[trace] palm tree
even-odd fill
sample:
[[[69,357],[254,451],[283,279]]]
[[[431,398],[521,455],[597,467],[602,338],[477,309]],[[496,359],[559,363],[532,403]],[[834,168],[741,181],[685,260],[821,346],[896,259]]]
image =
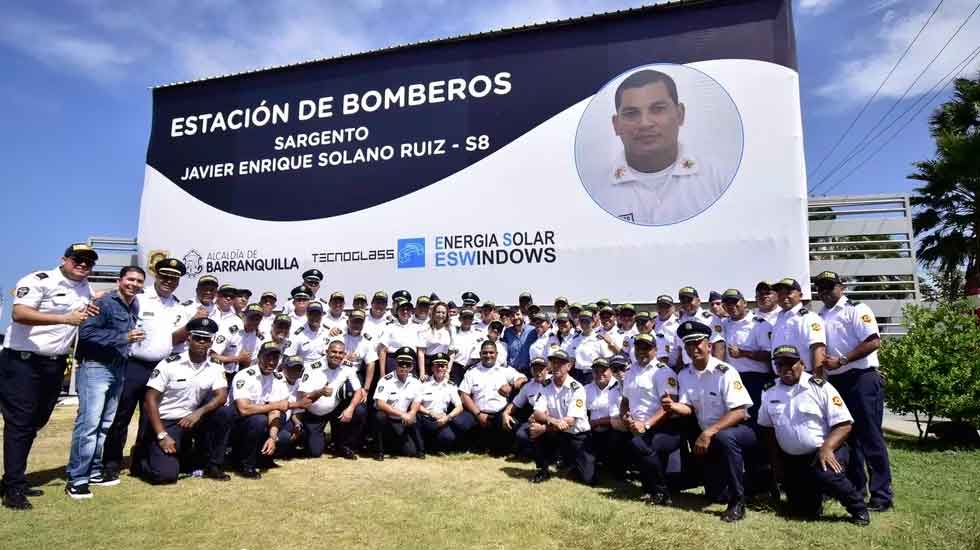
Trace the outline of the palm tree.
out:
[[[943,272],[954,272],[966,267],[966,286],[968,294],[980,292],[980,266],[977,261],[980,254],[980,73],[976,79],[959,78],[955,82],[954,98],[940,106],[930,118],[930,132],[936,142],[937,151],[934,159],[913,163],[918,171],[907,177],[926,183],[916,189],[917,194],[911,198],[912,205],[919,208],[913,218],[914,229],[921,236],[918,245],[918,260],[926,266],[936,268]]]

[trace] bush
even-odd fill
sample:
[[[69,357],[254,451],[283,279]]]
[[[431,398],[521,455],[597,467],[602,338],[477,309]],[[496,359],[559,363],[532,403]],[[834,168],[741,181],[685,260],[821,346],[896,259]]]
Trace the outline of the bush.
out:
[[[912,305],[906,306],[903,311],[907,334],[901,337],[883,341],[880,356],[884,378],[887,406],[898,414],[914,414],[918,425],[921,439],[927,437],[933,418],[944,417],[976,427],[980,421],[980,331],[973,305],[967,299],[954,302],[938,303],[934,308]]]

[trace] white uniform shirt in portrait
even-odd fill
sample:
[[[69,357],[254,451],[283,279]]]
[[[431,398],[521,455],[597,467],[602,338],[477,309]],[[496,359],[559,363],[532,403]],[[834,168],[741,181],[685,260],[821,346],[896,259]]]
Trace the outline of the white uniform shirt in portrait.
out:
[[[736,346],[741,351],[770,351],[768,337],[771,327],[763,318],[755,318],[747,314],[741,320],[726,318],[722,320],[723,334],[727,346]],[[734,358],[730,357],[726,361],[741,373],[757,373],[768,374],[771,369],[769,364],[747,357]]]
[[[604,344],[609,351],[610,355],[612,354],[611,348],[609,348],[609,344],[604,340],[604,335],[608,334],[612,340],[612,342],[621,348],[625,347],[627,337],[626,333],[616,326],[608,330],[602,327],[600,327],[594,330],[595,334],[602,340]]]
[[[781,309],[777,306],[768,312],[764,312],[757,308],[750,313],[754,317],[760,317],[764,319],[772,325],[775,321]]]
[[[495,365],[507,368],[507,363],[508,353],[506,345],[498,339],[494,342],[496,346],[497,356]],[[484,335],[477,338],[473,345],[470,360],[475,361],[480,361],[480,351],[483,343],[487,338],[483,332]]]
[[[461,392],[470,395],[480,412],[497,413],[504,409],[507,404],[507,399],[498,392],[503,385],[512,385],[521,376],[514,369],[497,365],[488,368],[481,363],[467,370],[459,388]]]
[[[555,346],[559,346],[558,338],[553,331],[549,331],[537,338],[531,345],[529,349],[529,360],[533,360],[536,358],[542,358],[547,359],[550,352]]]
[[[620,149],[616,158],[610,164],[604,181],[596,181],[588,186],[590,195],[605,210],[618,217],[634,223],[645,225],[663,225],[681,222],[705,210],[719,198],[730,183],[714,166],[704,160],[704,156],[696,155],[683,144],[679,144],[678,155],[674,163],[659,172],[641,172],[628,165],[624,151]]]
[[[374,342],[378,342],[382,341],[382,337],[386,329],[387,324],[393,320],[391,316],[384,312],[379,318],[375,318],[370,311],[365,317],[362,333],[363,334],[369,335]]]
[[[289,314],[291,322],[291,329],[294,330],[298,327],[302,326],[307,324],[307,317],[305,314],[299,315],[294,312],[290,312]]]
[[[677,376],[672,369],[664,364],[655,361],[651,361],[645,365],[634,362],[626,372],[624,376],[622,388],[622,396],[629,402],[629,413],[634,420],[647,421],[661,408],[661,400],[664,394],[679,396],[679,384]]]
[[[195,364],[190,359],[189,354],[185,353],[172,356],[160,362],[153,371],[147,383],[147,387],[155,389],[162,394],[159,406],[160,420],[179,420],[189,415],[202,406],[210,399],[213,392],[227,387],[227,380],[221,367],[207,359],[201,363]]]
[[[658,359],[663,358],[670,358],[675,351],[676,347],[676,334],[679,322],[675,315],[672,315],[665,320],[655,317],[654,334],[657,346],[656,355]],[[635,351],[631,359],[635,361]]]
[[[251,367],[237,373],[233,379],[231,391],[231,403],[240,399],[246,399],[255,404],[261,404],[288,399],[290,392],[289,388],[283,376],[275,372],[267,375],[262,374],[258,367]]]
[[[422,384],[420,400],[421,406],[431,413],[433,417],[440,418],[461,405],[458,387],[446,377],[441,382],[437,382],[433,377]]]
[[[139,317],[138,326],[145,331],[145,339],[131,346],[131,355],[141,360],[150,362],[162,360],[170,355],[173,347],[172,338],[173,332],[185,324],[184,313],[186,308],[172,295],[165,298],[160,297],[155,288],[151,286],[138,296],[139,308]]]
[[[315,332],[307,323],[298,329],[294,330],[291,339],[292,354],[301,357],[304,363],[310,363],[322,360],[325,354],[327,346],[333,337],[328,336],[328,330],[321,325]]]
[[[271,333],[274,321],[277,314],[272,312],[271,314],[263,316],[258,326],[258,331],[262,333],[267,336]]]
[[[691,359],[687,353],[682,340],[676,333],[676,329],[687,320],[695,320],[708,326],[711,330],[711,334],[709,337],[709,344],[712,345],[717,342],[724,341],[722,324],[721,319],[710,312],[706,310],[699,310],[692,314],[683,311],[678,317],[678,324],[675,329],[674,341],[669,360],[671,364],[675,364],[679,355],[682,359],[684,365],[691,365]]]
[[[519,409],[529,406],[533,407],[550,378],[550,375],[543,383],[533,379],[524,384],[512,401],[513,406]]]
[[[339,317],[334,317],[328,310],[322,315],[321,325],[330,332],[336,329],[343,331],[347,329],[347,322],[348,316],[342,312]]]
[[[762,393],[758,422],[760,426],[773,428],[778,443],[783,451],[791,455],[803,455],[812,453],[819,449],[834,426],[844,423],[852,423],[853,419],[837,390],[828,382],[819,383],[809,373],[803,373],[796,385],[788,386],[777,380],[776,384]]]
[[[535,412],[544,412],[548,417],[561,419],[570,417],[574,420],[567,433],[576,434],[590,431],[590,426],[586,404],[586,393],[584,387],[570,376],[566,376],[563,384],[558,385],[553,378],[545,387],[534,406]]]
[[[744,386],[738,373],[734,368],[710,356],[706,368],[702,371],[697,371],[692,365],[683,369],[678,376],[680,389],[679,402],[693,407],[699,424],[703,431],[714,424],[729,411],[739,407],[749,408],[753,404],[752,400]]]
[[[342,365],[335,368],[324,366],[317,368],[306,368],[301,378],[299,391],[308,394],[329,385],[334,390],[330,396],[320,396],[307,410],[314,415],[321,416],[326,415],[334,411],[338,404],[338,397],[339,389],[349,381],[353,390],[357,391],[362,387],[355,371],[351,367]]]
[[[846,296],[842,296],[835,306],[831,308],[825,308],[820,312],[820,316],[824,323],[826,332],[827,355],[833,357],[839,357],[845,355],[853,350],[871,336],[880,335],[876,319],[872,311],[866,304],[850,302]],[[828,375],[839,375],[851,370],[865,369],[879,366],[878,352],[874,351],[866,357],[853,361],[832,371],[828,371]]]
[[[399,321],[395,320],[387,325],[387,329],[383,337],[382,343],[386,346],[388,353],[394,353],[399,347],[409,347],[414,350],[419,347],[419,343],[418,326],[409,322],[403,325]]]
[[[92,302],[92,294],[88,281],[74,281],[65,277],[59,267],[48,271],[35,272],[20,279],[16,286],[13,305],[24,305],[46,314],[66,314],[79,309]],[[77,327],[65,324],[30,326],[12,320],[6,336],[5,346],[15,351],[32,352],[47,356],[63,355],[67,353],[77,332]]]
[[[796,346],[807,372],[812,372],[813,368],[812,362],[811,345],[816,344],[826,344],[826,336],[822,319],[814,312],[806,310],[801,303],[788,310],[784,310],[780,312],[772,329],[770,343],[773,350],[782,345]],[[773,372],[778,373],[773,365]]]
[[[486,338],[486,333],[472,328],[465,331],[458,327],[454,331],[453,338],[453,342],[456,352],[453,356],[452,361],[466,365],[469,363],[474,355],[474,349],[476,349],[475,357],[479,357],[478,345]]]
[[[421,329],[418,334],[419,342],[419,346],[425,349],[425,355],[433,355],[437,353],[448,353],[453,341],[452,329],[447,326],[437,329],[433,329],[427,322]]]
[[[621,386],[615,378],[607,384],[605,388],[599,388],[595,382],[585,385],[586,399],[586,407],[589,413],[589,419],[594,420],[605,418],[618,417],[620,404],[622,397]],[[595,431],[604,431],[610,429],[607,427],[595,428]]]
[[[375,400],[383,401],[396,410],[402,412],[407,412],[415,401],[421,401],[421,394],[422,384],[417,378],[409,374],[404,382],[399,380],[396,373],[392,372],[384,376],[379,382],[374,395]],[[395,416],[389,415],[389,417],[396,418]]]
[[[590,371],[592,364],[597,358],[602,357],[608,358],[613,355],[611,351],[604,341],[594,332],[587,335],[580,333],[575,337],[570,345],[571,356],[575,362],[575,368],[582,371]]]
[[[344,363],[349,366],[353,367],[355,371],[359,371],[365,363],[372,363],[378,359],[377,346],[376,341],[371,336],[363,334],[356,336],[344,333],[343,337],[343,341],[345,345],[345,358]]]

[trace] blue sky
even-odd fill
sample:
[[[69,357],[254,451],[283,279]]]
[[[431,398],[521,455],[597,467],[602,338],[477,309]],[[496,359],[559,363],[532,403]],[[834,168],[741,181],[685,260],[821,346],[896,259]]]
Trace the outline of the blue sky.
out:
[[[9,290],[25,272],[54,266],[66,244],[93,235],[134,237],[151,113],[151,85],[387,46],[619,9],[648,3],[623,0],[503,0],[492,2],[433,0],[394,0],[246,2],[222,0],[131,2],[69,1],[6,3],[0,25],[0,125],[0,178],[4,209],[0,244],[6,255],[0,266],[0,286],[9,305]],[[939,0],[794,0],[808,167],[813,170],[875,90]],[[839,162],[895,102],[976,5],[976,0],[945,0],[933,20],[838,151],[825,164],[811,186]],[[905,178],[913,161],[929,158],[934,149],[927,131],[927,114],[950,94],[945,92],[917,116],[889,145],[830,192],[835,195],[909,191],[915,184]],[[901,113],[980,44],[980,12],[970,20],[894,112]],[[828,188],[858,163],[851,162],[823,186]],[[885,137],[905,124],[903,118]],[[979,63],[976,59],[970,68],[974,75]]]

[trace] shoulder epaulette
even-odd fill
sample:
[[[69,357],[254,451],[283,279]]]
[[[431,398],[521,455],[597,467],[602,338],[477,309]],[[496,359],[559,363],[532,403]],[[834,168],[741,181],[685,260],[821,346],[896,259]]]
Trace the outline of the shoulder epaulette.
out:
[[[729,368],[727,365],[723,364],[720,364],[716,367],[720,372],[725,373],[727,372]]]
[[[453,381],[449,380],[447,380],[447,385],[450,386],[454,386],[455,388],[456,384]]]
[[[39,273],[35,273],[35,277],[41,280],[48,278],[48,274],[43,272],[37,272]]]
[[[302,333],[304,329],[304,327],[299,327],[295,332],[294,330],[294,335],[298,335]]]
[[[775,386],[775,382],[773,381],[771,381],[764,384],[763,389],[763,391],[769,390]]]
[[[577,389],[580,387],[581,387],[579,383],[578,382],[573,380],[572,382],[571,380],[570,386],[573,390]]]
[[[176,353],[174,353],[167,357],[166,361],[171,362],[175,361],[180,358],[180,354]]]
[[[548,378],[550,379],[546,379],[542,384],[541,382],[542,387],[545,387],[551,384],[552,383],[552,379]]]
[[[257,372],[255,369],[251,368],[246,370],[247,374],[254,376]]]
[[[383,377],[385,378],[383,379],[389,380],[393,379],[395,375],[395,373],[391,372],[393,373],[389,373]]]
[[[283,377],[283,375],[281,373],[277,372],[273,372],[273,376],[276,378],[281,380]]]
[[[395,322],[395,320],[393,319],[387,322],[388,325],[394,324]]]
[[[765,322],[765,319],[761,317],[755,317],[754,320],[759,323]]]
[[[368,334],[362,334],[362,336],[365,340],[369,341],[373,338]]]
[[[810,380],[812,384],[817,385],[815,386],[821,387],[827,382],[821,378],[813,377]]]
[[[192,305],[193,301],[191,300],[187,300],[183,302],[180,304],[183,306],[188,306]]]
[[[312,369],[316,369],[321,367],[322,365],[323,364],[319,361],[317,361],[308,366]]]
[[[660,362],[656,363],[656,365],[657,368],[671,368],[665,363]]]
[[[852,306],[856,306],[861,305],[861,302],[859,301],[850,301],[850,300],[846,303]]]
[[[799,311],[799,315],[802,316],[803,316],[809,313],[809,310],[806,308],[801,308]]]
[[[291,345],[291,341],[288,339],[284,339],[282,343],[282,348],[285,349],[290,347]]]
[[[706,319],[710,318],[712,315],[710,312],[706,311],[702,311],[701,313],[702,317],[703,317]]]

